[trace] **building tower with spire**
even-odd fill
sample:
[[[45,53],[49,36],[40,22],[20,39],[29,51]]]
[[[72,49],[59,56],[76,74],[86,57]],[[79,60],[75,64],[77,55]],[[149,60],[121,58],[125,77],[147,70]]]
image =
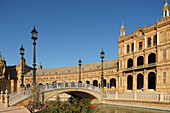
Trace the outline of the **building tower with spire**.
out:
[[[169,15],[169,10],[170,8],[168,4],[167,0],[165,2],[165,4],[162,10],[163,10],[163,17],[168,17]]]
[[[121,38],[123,36],[125,36],[125,30],[126,30],[124,26],[123,22],[122,20],[122,25],[120,30],[120,34]]]

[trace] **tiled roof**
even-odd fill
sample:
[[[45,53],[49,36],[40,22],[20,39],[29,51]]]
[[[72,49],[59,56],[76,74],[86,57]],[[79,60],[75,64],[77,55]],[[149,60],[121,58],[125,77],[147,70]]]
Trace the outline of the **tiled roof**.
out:
[[[78,66],[72,66],[68,67],[63,67],[57,68],[53,68],[39,69],[36,71],[37,75],[44,75],[55,74],[59,74],[66,73],[64,74],[69,73],[75,73],[79,71],[78,68],[79,70]],[[98,63],[94,63],[82,65],[82,71],[91,71],[99,69],[101,69],[101,62],[96,62]],[[117,66],[118,59],[114,59],[112,60],[104,61],[103,66],[104,69],[109,68],[113,68]],[[32,75],[32,71],[30,71],[30,72],[25,75]]]

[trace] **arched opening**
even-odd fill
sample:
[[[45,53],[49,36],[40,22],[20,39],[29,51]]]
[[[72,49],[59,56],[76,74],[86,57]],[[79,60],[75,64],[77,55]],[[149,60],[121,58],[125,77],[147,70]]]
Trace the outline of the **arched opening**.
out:
[[[143,75],[142,74],[138,74],[137,79],[137,89],[142,89],[143,87],[143,81],[144,83],[143,79]]]
[[[93,86],[99,87],[98,86],[98,81],[96,80],[93,81]]]
[[[154,89],[155,91],[156,87],[156,76],[154,72],[150,72],[148,76],[148,89]]]
[[[167,17],[167,11],[165,9],[165,17]]]
[[[148,38],[148,47],[151,47],[151,38]]]
[[[82,81],[78,81],[78,83],[82,83]]]
[[[149,53],[148,60],[148,64],[153,63],[157,62],[156,61],[156,54],[155,53],[151,53],[150,55]]]
[[[132,75],[129,75],[127,78],[127,88],[128,90],[132,90],[133,88],[133,79]]]
[[[71,82],[71,87],[75,87],[75,82]]]
[[[39,86],[44,84],[40,83],[39,82]]]
[[[30,86],[30,84],[27,84],[26,87],[29,88]]]
[[[90,81],[86,81],[87,84],[90,84]]]
[[[110,88],[116,88],[116,80],[117,79],[114,78],[110,79]]]
[[[143,60],[144,60],[143,56],[139,56],[137,59],[137,66],[143,65],[144,64]]]
[[[127,68],[133,67],[133,59],[128,59],[127,67],[129,67]]]
[[[106,87],[106,79],[104,79],[104,87]]]

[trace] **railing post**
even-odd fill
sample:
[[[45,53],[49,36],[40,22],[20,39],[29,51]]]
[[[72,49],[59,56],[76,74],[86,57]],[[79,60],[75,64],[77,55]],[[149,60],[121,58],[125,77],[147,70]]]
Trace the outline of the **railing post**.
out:
[[[137,95],[135,91],[133,94],[133,100],[136,100],[137,99]]]
[[[118,99],[118,94],[116,90],[115,95],[115,99]]]
[[[5,107],[9,107],[9,100],[8,89],[6,88],[5,94],[6,92],[5,99]]]
[[[4,98],[3,89],[1,92],[1,103],[4,103]]]
[[[63,88],[65,89],[66,88],[65,85],[65,80],[63,83]]]
[[[159,101],[163,101],[164,100],[164,96],[162,92],[160,92],[159,97]]]
[[[87,89],[87,83],[85,83],[85,89]]]

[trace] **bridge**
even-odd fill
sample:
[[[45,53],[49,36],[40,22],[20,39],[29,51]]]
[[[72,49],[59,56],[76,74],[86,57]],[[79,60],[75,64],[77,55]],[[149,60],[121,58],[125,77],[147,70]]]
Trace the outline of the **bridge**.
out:
[[[39,99],[40,102],[44,102],[55,95],[63,93],[66,93],[74,97],[84,98],[93,99],[97,99],[98,102],[101,102],[102,100],[102,98],[101,89],[92,85],[79,83],[77,84],[70,85],[66,85],[65,83],[58,85],[57,83],[53,83],[51,84],[41,85],[37,87],[38,91]],[[14,106],[27,104],[30,101],[32,101],[33,93],[32,87],[28,87],[25,91],[18,91],[11,94],[9,94],[9,106]]]
[[[170,94],[165,93],[161,92],[129,92],[119,93],[115,91],[111,91],[108,93],[104,92],[103,94],[101,88],[88,84],[78,83],[69,85],[65,83],[60,84],[54,83],[50,83],[52,84],[41,85],[37,87],[37,93],[39,98],[38,98],[40,102],[46,102],[47,100],[55,95],[57,95],[62,93],[66,93],[74,97],[93,99],[96,99],[99,103],[103,103],[112,100],[112,101],[116,100],[123,101],[131,101],[136,102],[140,101],[145,102],[159,102],[170,103]],[[8,92],[6,92],[5,101],[5,106],[22,106],[28,104],[29,101],[32,101],[33,96],[33,92],[32,87],[26,88],[28,89],[18,91],[8,95]],[[1,102],[4,102],[4,95],[5,94],[1,93]]]

